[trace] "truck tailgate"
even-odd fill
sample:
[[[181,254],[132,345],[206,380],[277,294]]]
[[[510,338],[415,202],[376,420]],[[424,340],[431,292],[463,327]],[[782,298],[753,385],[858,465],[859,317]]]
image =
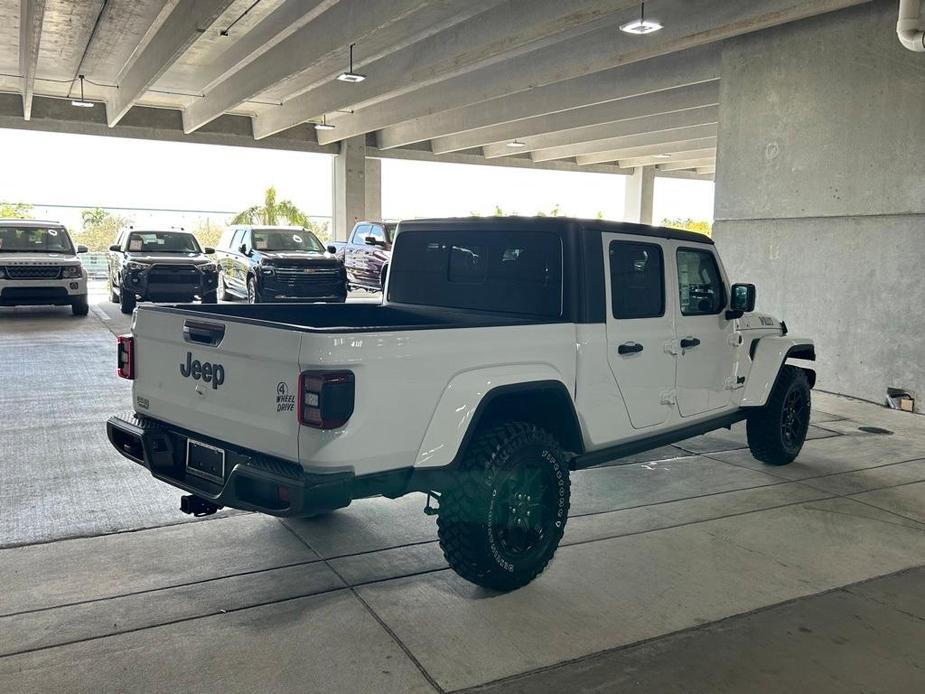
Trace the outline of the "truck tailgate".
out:
[[[207,314],[196,315],[164,307],[138,307],[134,325],[136,374],[133,389],[133,404],[137,412],[209,437],[298,462],[298,442],[299,426],[295,409],[299,370],[298,360],[302,335],[297,331],[226,320]]]

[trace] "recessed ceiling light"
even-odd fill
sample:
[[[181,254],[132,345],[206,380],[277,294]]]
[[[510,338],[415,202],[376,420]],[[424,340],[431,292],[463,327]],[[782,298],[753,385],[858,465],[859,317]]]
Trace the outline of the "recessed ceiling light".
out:
[[[328,124],[326,121],[326,115],[323,115],[322,122],[314,124],[315,129],[319,131],[326,131],[335,129],[335,124]]]
[[[620,30],[626,33],[637,35],[647,35],[658,31],[663,28],[659,22],[654,20],[646,19],[645,14],[645,2],[641,2],[640,18],[624,24],[620,26]]]
[[[349,57],[348,70],[338,75],[337,80],[349,83],[359,83],[366,79],[366,76],[358,73],[355,73],[353,69],[353,50],[356,43],[351,43],[349,47]]]
[[[86,108],[91,108],[96,105],[92,102],[84,100],[84,75],[79,75],[81,96],[79,100],[75,99],[71,101],[72,106]]]
[[[526,143],[525,143],[516,139],[507,143],[507,146],[511,148],[522,148],[526,147]]]

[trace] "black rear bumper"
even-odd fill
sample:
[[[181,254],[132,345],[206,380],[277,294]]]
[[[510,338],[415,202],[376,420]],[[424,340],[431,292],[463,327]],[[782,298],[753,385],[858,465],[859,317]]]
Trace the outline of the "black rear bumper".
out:
[[[351,472],[323,473],[308,473],[298,464],[197,435],[152,419],[127,414],[110,418],[107,422],[107,435],[112,445],[125,457],[149,469],[155,478],[218,505],[283,517],[302,516],[336,509],[349,505],[356,491],[356,476]],[[186,441],[191,434],[196,440],[224,449],[226,459],[224,482],[220,484],[186,471]]]

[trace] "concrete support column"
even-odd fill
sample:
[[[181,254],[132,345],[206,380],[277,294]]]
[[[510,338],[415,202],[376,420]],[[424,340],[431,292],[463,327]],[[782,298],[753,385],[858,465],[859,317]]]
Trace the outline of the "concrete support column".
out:
[[[896,1],[876,1],[725,42],[722,59],[715,225],[713,235],[731,280],[757,283],[759,309],[785,319],[792,334],[816,340],[817,388],[883,403],[890,387],[913,391],[917,411],[925,411],[925,284],[925,140],[921,133],[925,115],[924,56],[907,51],[895,38]]]
[[[624,221],[645,224],[652,224],[654,195],[654,187],[656,170],[654,166],[636,167],[634,173],[626,178]]]
[[[381,160],[379,159],[372,159],[366,158],[366,165],[365,188],[365,200],[366,218],[370,220],[380,220],[382,216]]]
[[[367,174],[367,166],[365,136],[358,136],[340,142],[341,152],[333,157],[333,240],[345,241],[355,222],[367,218],[366,202],[367,198],[366,178]]]

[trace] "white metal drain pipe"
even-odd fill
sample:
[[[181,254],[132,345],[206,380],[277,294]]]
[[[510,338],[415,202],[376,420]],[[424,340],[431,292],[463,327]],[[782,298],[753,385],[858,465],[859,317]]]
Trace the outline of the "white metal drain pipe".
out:
[[[897,25],[897,34],[900,41],[907,49],[918,52],[925,52],[925,32],[922,25],[922,0],[900,0],[899,9],[899,17]]]

